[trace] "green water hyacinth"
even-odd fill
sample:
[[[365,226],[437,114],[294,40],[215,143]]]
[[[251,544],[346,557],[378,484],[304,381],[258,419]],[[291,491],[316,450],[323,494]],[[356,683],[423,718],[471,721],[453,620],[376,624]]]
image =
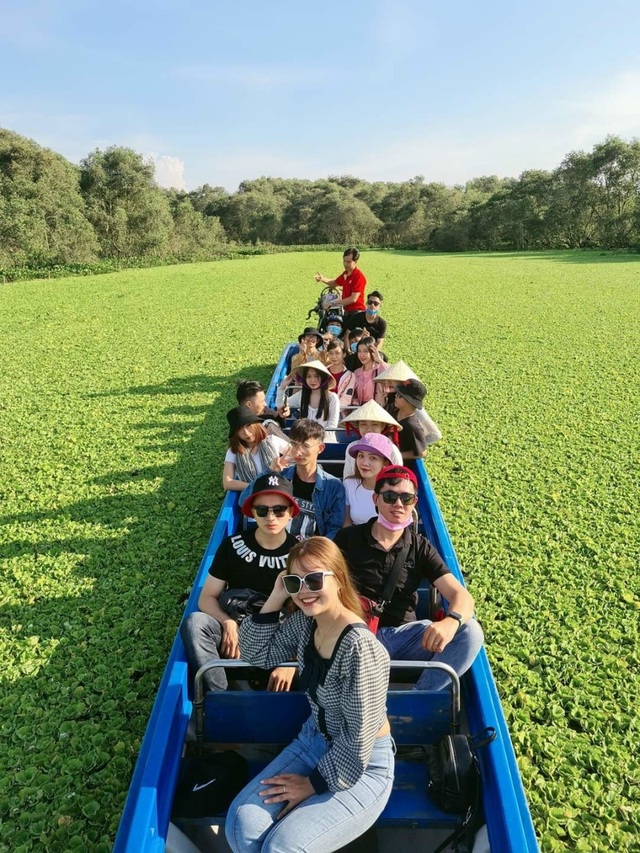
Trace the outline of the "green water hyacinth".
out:
[[[0,851],[107,851],[112,846],[140,742],[188,592],[222,499],[221,475],[226,439],[226,411],[233,406],[236,380],[253,377],[266,384],[284,343],[296,338],[316,297],[315,269],[337,270],[335,253],[318,252],[119,272],[98,277],[7,284],[0,287],[0,657]],[[638,465],[639,257],[575,252],[522,255],[434,255],[385,251],[363,253],[360,264],[371,286],[383,291],[389,360],[405,359],[428,388],[426,407],[444,435],[428,452],[427,466],[477,608],[543,852],[632,850],[640,838],[639,681]]]

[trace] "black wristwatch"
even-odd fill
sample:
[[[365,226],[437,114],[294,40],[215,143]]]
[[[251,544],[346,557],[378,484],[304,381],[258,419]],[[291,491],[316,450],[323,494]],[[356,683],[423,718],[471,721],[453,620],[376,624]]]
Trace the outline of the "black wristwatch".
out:
[[[455,611],[449,611],[446,615],[447,618],[452,618],[458,621],[458,626],[458,631],[463,624],[462,620],[463,616]]]

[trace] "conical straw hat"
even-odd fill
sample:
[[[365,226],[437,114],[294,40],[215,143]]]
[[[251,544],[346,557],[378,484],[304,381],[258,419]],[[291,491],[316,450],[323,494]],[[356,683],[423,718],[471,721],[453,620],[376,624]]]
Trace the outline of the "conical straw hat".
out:
[[[399,382],[409,379],[417,379],[419,378],[409,367],[403,360],[401,360],[386,368],[386,369],[374,377],[374,381]]]
[[[335,380],[326,366],[318,360],[304,363],[295,368],[296,372],[300,373],[311,368],[320,374],[322,374],[328,378],[328,382],[326,386],[329,390],[332,390],[336,384]]]
[[[394,426],[400,431],[402,427],[386,410],[375,401],[371,400],[353,411],[347,416],[343,418],[342,423],[352,423],[362,421],[371,421],[380,422]]]

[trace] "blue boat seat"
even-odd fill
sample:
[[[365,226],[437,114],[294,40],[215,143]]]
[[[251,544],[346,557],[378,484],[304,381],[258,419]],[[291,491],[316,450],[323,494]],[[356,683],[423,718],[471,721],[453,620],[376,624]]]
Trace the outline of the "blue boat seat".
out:
[[[236,744],[287,744],[293,740],[309,715],[309,707],[305,694],[296,692],[276,693],[257,691],[221,691],[208,693],[205,698],[204,739],[205,743]],[[451,730],[451,694],[447,691],[390,690],[388,694],[388,714],[394,739],[398,746],[408,746],[432,744]],[[394,788],[389,801],[377,825],[410,828],[453,828],[459,820],[458,816],[442,812],[427,796],[428,774],[426,762],[419,760],[403,760],[400,756],[396,761]],[[269,760],[265,758],[263,763],[251,761],[251,773],[259,774]]]
[[[210,691],[205,697],[204,742],[290,744],[311,712],[305,694],[300,692],[236,691]],[[387,709],[394,739],[398,745],[432,744],[451,730],[451,698],[448,691],[389,690],[387,701]]]

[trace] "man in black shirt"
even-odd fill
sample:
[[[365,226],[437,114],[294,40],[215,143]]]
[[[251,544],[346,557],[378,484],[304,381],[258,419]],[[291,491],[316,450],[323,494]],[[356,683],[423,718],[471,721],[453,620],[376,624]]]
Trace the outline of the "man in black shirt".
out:
[[[276,411],[266,406],[266,395],[262,386],[258,381],[252,380],[240,380],[237,386],[236,393],[236,397],[239,406],[243,406],[250,410],[253,414],[260,418],[262,422],[273,420],[282,428],[285,424],[285,419],[280,417]]]
[[[387,331],[387,322],[379,314],[383,298],[381,293],[377,290],[372,292],[367,296],[366,307],[366,311],[355,312],[351,315],[345,315],[345,328],[349,331],[356,328],[360,328],[364,329],[365,333],[374,338],[378,350],[382,351]]]
[[[400,466],[387,466],[378,475],[374,490],[374,500],[379,516],[364,524],[343,528],[334,540],[342,550],[360,594],[378,602],[382,600],[386,582],[393,570],[398,556],[403,557],[393,592],[381,615],[377,636],[393,660],[433,660],[449,664],[460,676],[470,667],[483,642],[482,630],[473,618],[474,602],[472,596],[450,571],[435,549],[426,538],[411,529],[413,508],[417,500],[417,479],[410,469]],[[426,578],[449,603],[447,615],[442,621],[416,620],[415,608],[418,589]],[[446,674],[438,670],[425,670],[415,686],[419,689],[441,690],[451,682]]]
[[[199,610],[190,614],[181,626],[180,631],[187,653],[188,662],[194,673],[209,660],[221,658],[239,658],[238,635],[238,622],[235,616],[225,611],[220,603],[226,590],[254,591],[268,597],[278,575],[285,567],[289,551],[298,540],[286,530],[287,524],[300,513],[290,482],[278,473],[268,473],[253,480],[250,493],[241,505],[243,515],[256,520],[257,528],[241,532],[222,541],[215,555],[198,602]],[[268,686],[269,691],[288,690],[295,671],[291,666],[272,670]],[[204,681],[206,690],[226,690],[227,680],[223,668],[215,668],[205,674]]]
[[[423,400],[426,394],[426,388],[419,379],[409,379],[394,384],[396,417],[402,428],[399,437],[399,446],[404,460],[421,459],[425,452],[429,442],[426,429],[417,412],[422,406]]]

